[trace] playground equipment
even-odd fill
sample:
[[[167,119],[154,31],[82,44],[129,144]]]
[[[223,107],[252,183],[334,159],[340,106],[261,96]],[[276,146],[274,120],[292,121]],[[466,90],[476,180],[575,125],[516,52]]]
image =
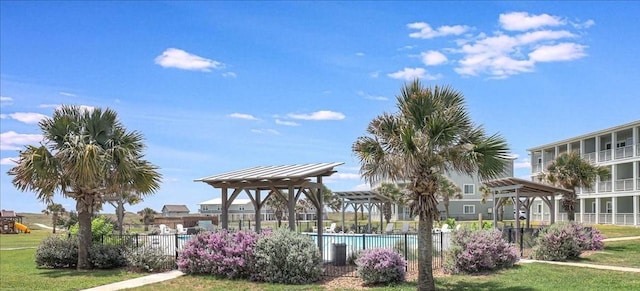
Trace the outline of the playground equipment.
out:
[[[27,226],[22,224],[18,222],[15,222],[15,228],[23,232],[24,233],[30,233],[31,231]]]

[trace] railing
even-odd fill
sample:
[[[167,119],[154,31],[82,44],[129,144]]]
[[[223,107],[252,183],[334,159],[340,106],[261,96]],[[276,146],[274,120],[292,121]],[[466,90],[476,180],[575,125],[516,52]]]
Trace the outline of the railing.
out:
[[[629,179],[624,179],[616,180],[615,189],[617,191],[632,191],[633,189],[633,178],[627,178]]]
[[[612,150],[608,149],[610,150],[603,150],[599,152],[599,157],[598,161],[601,162],[608,161],[612,160]]]
[[[582,154],[582,158],[585,160],[590,161],[588,162],[595,163],[596,161],[596,152],[590,152],[592,153],[588,153]]]
[[[615,220],[615,224],[618,225],[633,225],[634,223],[633,214],[631,213],[618,213],[620,214],[616,214]]]
[[[602,181],[598,182],[598,192],[612,192],[612,182],[610,181]]]
[[[640,178],[637,178],[636,185],[636,189],[639,190],[640,190]]]
[[[630,146],[620,147],[615,149],[615,158],[618,159],[626,158],[634,156],[633,155],[633,147],[632,145],[628,145]]]
[[[543,168],[544,169],[542,165],[541,164],[537,164],[533,166],[533,173],[536,173],[543,172]]]

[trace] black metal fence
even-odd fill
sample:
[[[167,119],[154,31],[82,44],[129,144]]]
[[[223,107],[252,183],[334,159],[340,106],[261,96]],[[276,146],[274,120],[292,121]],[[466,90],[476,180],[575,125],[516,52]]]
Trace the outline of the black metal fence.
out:
[[[506,226],[502,230],[503,237],[508,243],[516,245],[519,251],[521,257],[529,257],[531,253],[531,249],[536,245],[536,240],[540,232],[541,228],[515,228]]]
[[[401,234],[323,234],[323,249],[322,254],[325,270],[323,275],[332,277],[345,276],[357,277],[355,261],[358,254],[364,250],[380,248],[393,250],[402,255],[407,261],[407,271],[417,271],[418,265],[418,236],[414,233],[405,233]],[[113,234],[101,236],[97,243],[120,246],[130,251],[147,251],[151,250],[169,257],[177,259],[179,251],[183,249],[185,242],[196,235],[174,234],[148,235],[132,234],[121,235]],[[433,269],[442,268],[444,259],[444,252],[450,247],[450,232],[440,232],[432,234],[433,244]],[[175,268],[175,261],[171,261],[166,268]],[[317,242],[317,235],[309,234],[311,238]]]

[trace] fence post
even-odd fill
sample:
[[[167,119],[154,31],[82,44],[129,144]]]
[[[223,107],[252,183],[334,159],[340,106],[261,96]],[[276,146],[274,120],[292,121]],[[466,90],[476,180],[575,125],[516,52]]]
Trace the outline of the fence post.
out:
[[[175,257],[177,261],[178,257],[178,234],[176,234],[178,233],[174,234],[175,238],[174,242],[175,244]]]
[[[443,240],[444,236],[444,232],[441,231],[440,234],[440,265],[442,265],[444,253],[444,244]]]
[[[366,241],[366,237],[365,234],[362,234],[363,250],[366,250],[366,244],[365,246]]]
[[[407,233],[404,233],[404,257],[408,262],[408,240]],[[405,271],[408,271],[408,263],[405,267]]]
[[[140,234],[136,233],[136,248],[139,248],[139,235]]]
[[[520,237],[519,235],[520,241],[520,255],[522,258],[523,254],[523,242],[524,228],[521,227],[520,230]]]

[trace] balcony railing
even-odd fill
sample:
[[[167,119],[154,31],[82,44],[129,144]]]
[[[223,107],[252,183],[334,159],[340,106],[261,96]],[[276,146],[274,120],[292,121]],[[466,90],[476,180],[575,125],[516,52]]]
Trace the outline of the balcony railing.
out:
[[[633,190],[633,178],[629,178],[627,179],[622,179],[616,180],[615,186],[615,190],[618,191],[629,191]]]
[[[639,190],[640,190],[640,178],[637,178],[636,185],[636,189]]]
[[[543,171],[543,168],[542,164],[537,164],[533,166],[533,173],[538,173]]]
[[[620,147],[615,149],[615,158],[618,159],[626,158],[634,156],[633,155],[633,146],[629,145],[631,146]]]
[[[600,181],[598,184],[598,192],[611,192],[612,190],[612,182],[610,181]]]
[[[599,157],[598,161],[600,162],[609,161],[612,159],[612,150],[608,149],[610,150],[603,150],[599,152]]]
[[[579,192],[576,193],[589,194],[595,193],[595,187],[588,188],[584,187],[586,188],[581,188],[582,190],[583,191]]]
[[[582,158],[585,160],[590,161],[588,162],[595,163],[596,161],[596,152],[590,152],[592,153],[588,153],[582,154]]]

